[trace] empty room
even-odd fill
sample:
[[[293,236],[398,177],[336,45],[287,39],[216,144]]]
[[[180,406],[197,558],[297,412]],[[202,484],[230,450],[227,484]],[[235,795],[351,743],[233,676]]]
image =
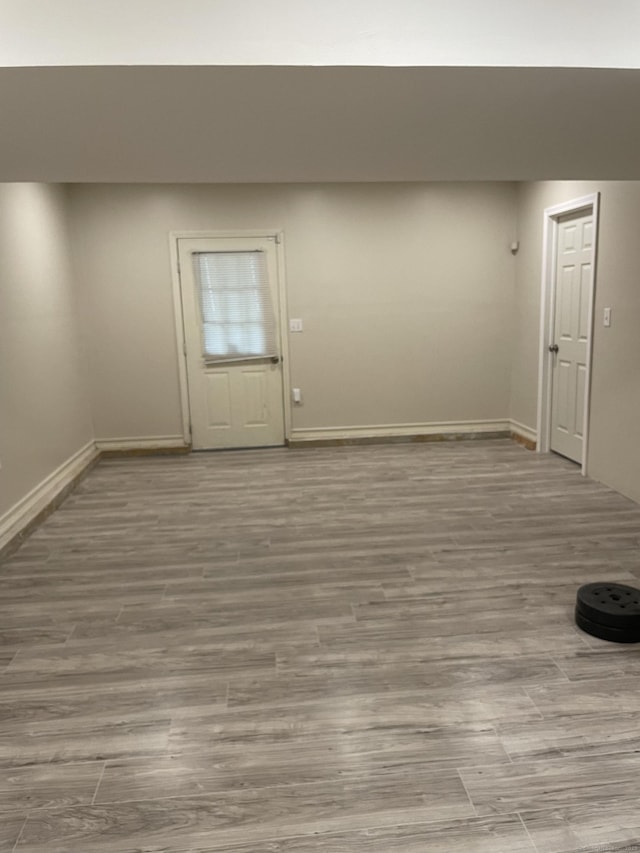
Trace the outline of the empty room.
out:
[[[18,0],[0,7],[0,853],[629,853],[640,850],[640,333],[640,11],[632,0],[585,12],[583,3],[420,2],[200,0]]]

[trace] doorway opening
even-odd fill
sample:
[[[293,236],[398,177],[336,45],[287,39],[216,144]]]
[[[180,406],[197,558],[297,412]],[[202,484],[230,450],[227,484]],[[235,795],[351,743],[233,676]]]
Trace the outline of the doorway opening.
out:
[[[596,272],[599,194],[592,194],[544,210],[539,370],[538,416],[538,451],[555,452],[581,465],[582,473],[586,475],[588,442],[593,320]]]
[[[281,234],[172,234],[172,252],[175,258],[174,298],[178,344],[184,356],[180,361],[180,372],[184,429],[193,450],[241,449],[284,445],[289,432],[289,416],[285,392],[285,359],[283,262]]]

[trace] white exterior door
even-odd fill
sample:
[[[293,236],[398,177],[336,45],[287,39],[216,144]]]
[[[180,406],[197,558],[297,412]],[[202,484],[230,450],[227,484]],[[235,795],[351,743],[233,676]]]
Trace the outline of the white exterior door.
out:
[[[283,381],[279,320],[278,258],[275,237],[226,237],[222,238],[179,238],[178,247],[192,438],[193,449],[245,448],[283,445],[285,440]]]
[[[553,336],[550,348],[553,353],[552,382],[552,402],[550,448],[576,462],[582,462],[585,425],[587,382],[587,361],[590,331],[589,324],[594,265],[594,220],[593,213],[569,214],[558,221]]]

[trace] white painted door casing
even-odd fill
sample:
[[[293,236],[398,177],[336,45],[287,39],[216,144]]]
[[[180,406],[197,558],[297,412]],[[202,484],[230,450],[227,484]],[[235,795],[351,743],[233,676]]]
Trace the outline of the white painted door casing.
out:
[[[203,357],[201,316],[193,258],[194,253],[263,251],[265,255],[276,322],[280,317],[279,263],[275,237],[240,237],[178,237],[178,253],[192,447],[196,449],[227,449],[284,445],[285,438],[282,357],[276,364],[269,358],[241,361],[207,363]],[[277,336],[280,342],[281,331],[278,323]]]

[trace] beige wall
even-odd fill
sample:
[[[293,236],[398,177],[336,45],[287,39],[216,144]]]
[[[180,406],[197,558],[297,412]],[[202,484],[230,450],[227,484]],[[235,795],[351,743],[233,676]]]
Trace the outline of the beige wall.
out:
[[[65,190],[58,187],[34,184],[0,184],[0,464],[0,518],[15,504],[91,440],[93,435],[82,362],[78,346],[75,301],[70,273],[65,208]]]
[[[601,208],[589,464],[589,474],[640,501],[640,459],[636,429],[640,416],[640,244],[635,233],[640,216],[640,183],[555,182],[524,184],[467,184],[228,186],[76,186],[68,189],[30,184],[0,186],[0,516],[93,438],[89,396],[100,439],[180,436],[181,419],[168,238],[170,230],[282,228],[285,233],[290,316],[303,317],[305,333],[291,336],[292,381],[303,389],[304,406],[293,410],[295,428],[410,424],[511,418],[535,429],[536,418],[542,227],[543,208],[595,191],[601,192]],[[78,325],[68,250],[70,234],[81,305]],[[77,328],[81,330],[91,378],[88,392]],[[516,234],[515,209],[521,249],[515,262],[507,248]],[[600,319],[605,305],[613,308],[612,328],[604,329]]]
[[[517,258],[515,324],[511,404],[511,417],[535,428],[536,420],[541,272],[542,222],[544,208],[597,191],[601,194],[597,278],[596,285],[590,432],[588,462],[589,475],[640,501],[640,446],[639,442],[640,404],[640,241],[637,236],[640,219],[640,182],[547,182],[519,185],[518,190],[518,229],[521,248]],[[612,307],[612,326],[603,328],[602,315],[604,306]]]
[[[510,370],[510,321],[513,305],[514,260],[508,249],[514,233],[515,186],[508,184],[373,184],[361,185],[144,186],[84,185],[71,187],[71,215],[76,270],[82,294],[92,376],[92,404],[98,438],[165,437],[182,433],[169,249],[170,230],[280,228],[284,229],[289,316],[303,318],[305,331],[290,337],[292,384],[302,388],[304,405],[294,409],[294,428],[309,428],[503,419],[507,417]]]

